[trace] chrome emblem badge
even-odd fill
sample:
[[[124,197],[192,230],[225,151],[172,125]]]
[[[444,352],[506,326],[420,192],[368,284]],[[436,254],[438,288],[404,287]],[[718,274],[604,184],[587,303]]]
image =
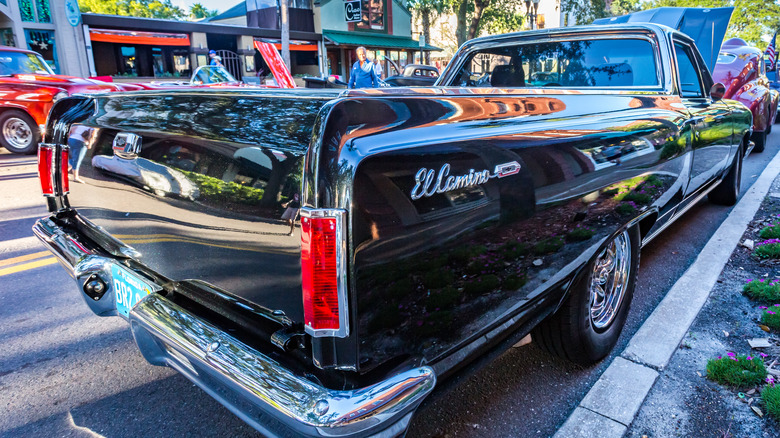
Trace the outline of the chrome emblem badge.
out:
[[[436,169],[420,168],[415,175],[415,179],[416,183],[411,192],[411,199],[414,200],[468,187],[483,184],[494,178],[502,178],[519,173],[521,167],[519,163],[515,161],[508,162],[496,165],[492,173],[487,169],[476,171],[471,168],[468,174],[455,176],[449,175],[450,171],[450,163],[444,163],[437,173]]]

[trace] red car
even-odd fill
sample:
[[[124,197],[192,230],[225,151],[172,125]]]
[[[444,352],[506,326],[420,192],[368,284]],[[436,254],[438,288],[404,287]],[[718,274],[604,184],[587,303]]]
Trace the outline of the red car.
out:
[[[753,117],[753,134],[751,138],[755,144],[755,151],[760,152],[764,150],[767,136],[770,132],[777,113],[778,103],[780,99],[780,92],[771,88],[770,83],[766,75],[766,68],[762,58],[763,53],[760,49],[748,46],[744,40],[737,38],[733,38],[726,41],[722,46],[712,75],[715,82],[722,82],[726,88],[725,98],[731,99],[741,102],[751,110]]]
[[[50,109],[54,102],[61,98],[77,93],[125,91],[120,85],[94,80],[55,74],[39,54],[35,52],[6,46],[0,46],[0,144],[13,153],[28,154],[36,151]]]

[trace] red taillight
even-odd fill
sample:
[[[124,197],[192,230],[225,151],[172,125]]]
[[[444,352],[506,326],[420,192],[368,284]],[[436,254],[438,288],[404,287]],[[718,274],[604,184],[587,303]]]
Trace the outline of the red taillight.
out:
[[[343,212],[330,210],[325,212],[316,210],[303,209],[301,221],[301,255],[304,321],[307,332],[315,336],[347,336],[345,302],[342,266],[343,248],[341,232],[343,216]]]
[[[53,144],[45,144],[43,143],[39,145],[38,154],[38,173],[43,195],[50,197],[68,194],[69,190],[68,170],[69,150],[68,146],[59,146],[59,163],[57,160],[57,146]]]
[[[69,180],[68,176],[69,156],[69,148],[66,146],[62,146],[60,154],[60,177],[62,193],[64,195],[69,193]]]
[[[55,152],[56,148],[54,145],[40,144],[38,152],[38,170],[42,191],[44,196],[55,196],[55,171],[56,167],[55,162]]]

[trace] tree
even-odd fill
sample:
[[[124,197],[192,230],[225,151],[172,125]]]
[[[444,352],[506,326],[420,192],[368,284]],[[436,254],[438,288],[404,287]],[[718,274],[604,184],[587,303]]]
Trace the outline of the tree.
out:
[[[101,14],[132,16],[147,18],[155,18],[183,20],[186,16],[185,11],[181,8],[172,4],[171,0],[81,0],[79,4],[81,12],[91,12]]]
[[[205,18],[213,17],[219,14],[218,10],[209,10],[199,3],[194,3],[190,8],[189,16],[191,20],[195,20]]]
[[[525,8],[523,0],[453,0],[452,9],[456,16],[456,28],[455,33],[459,45],[470,39],[474,38],[485,31],[492,33],[519,30],[522,26]]]
[[[610,12],[606,8],[606,4],[605,0],[561,0],[561,11],[568,15],[570,14],[574,19],[574,23],[561,23],[562,25],[585,24],[590,24],[593,20],[610,16]]]
[[[727,29],[726,38],[738,37],[753,45],[762,46],[766,44],[761,36],[771,36],[780,26],[780,4],[773,0],[655,0],[644,7],[647,9],[666,6],[683,7],[697,7],[710,8],[731,6],[735,8]]]
[[[451,0],[409,0],[408,2],[409,8],[421,17],[422,31],[426,44],[430,44],[431,38],[430,34],[431,20],[433,14],[441,14],[451,6]],[[425,52],[424,64],[430,64],[430,52]]]

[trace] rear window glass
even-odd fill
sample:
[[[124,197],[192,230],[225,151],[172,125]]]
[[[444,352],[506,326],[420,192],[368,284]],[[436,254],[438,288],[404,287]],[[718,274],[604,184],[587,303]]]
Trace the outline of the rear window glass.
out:
[[[657,69],[654,45],[649,40],[625,38],[621,39],[574,41],[538,42],[478,50],[472,53],[460,69],[459,74],[452,85],[482,87],[585,87],[644,87],[660,85]]]
[[[717,61],[718,64],[728,64],[734,62],[737,58],[737,56],[732,54],[720,52],[718,56]]]

